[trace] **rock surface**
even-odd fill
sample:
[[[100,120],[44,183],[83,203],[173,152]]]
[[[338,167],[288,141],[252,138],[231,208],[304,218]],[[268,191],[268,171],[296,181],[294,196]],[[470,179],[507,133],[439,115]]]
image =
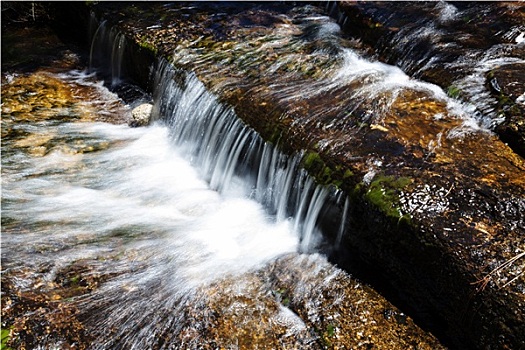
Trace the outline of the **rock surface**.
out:
[[[147,126],[150,122],[153,105],[151,104],[144,103],[136,107],[132,110],[132,117],[129,123],[128,124],[133,127]]]

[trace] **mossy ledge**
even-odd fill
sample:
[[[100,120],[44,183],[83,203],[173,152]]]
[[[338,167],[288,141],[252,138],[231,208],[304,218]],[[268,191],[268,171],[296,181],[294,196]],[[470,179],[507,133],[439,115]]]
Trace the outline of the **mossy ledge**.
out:
[[[190,70],[223,102],[232,106],[239,117],[268,141],[278,144],[286,154],[305,150],[303,165],[321,184],[338,186],[349,195],[348,232],[343,237],[339,248],[333,251],[332,260],[361,276],[368,282],[386,285],[384,292],[418,315],[424,315],[421,321],[455,348],[519,348],[525,341],[522,325],[525,321],[525,277],[522,272],[525,259],[512,260],[524,246],[525,218],[525,165],[499,140],[492,135],[476,133],[460,138],[444,140],[435,148],[437,137],[459,126],[459,122],[452,118],[431,118],[437,113],[447,114],[438,103],[423,104],[429,98],[415,94],[404,96],[415,100],[395,101],[381,128],[359,127],[359,120],[341,120],[349,87],[328,91],[320,95],[292,99],[280,98],[280,89],[293,79],[297,89],[318,82],[317,78],[292,71],[277,75],[253,74],[261,66],[259,61],[240,67],[201,48],[189,47],[191,36],[209,37],[218,43],[205,45],[212,49],[222,43],[234,41],[241,45],[244,37],[235,35],[242,28],[241,21],[221,21],[219,17],[207,16],[214,11],[203,4],[186,18],[174,19],[172,29],[151,33],[155,50],[142,50],[170,59],[175,50],[187,50],[197,60],[178,62],[179,68]],[[159,23],[160,16],[142,16],[137,6],[128,13],[126,4],[99,4],[92,7],[101,17],[109,18],[138,48],[140,35],[149,26],[169,27],[167,23]],[[150,65],[132,65],[130,73],[138,73]],[[373,281],[369,270],[377,271],[378,281]],[[261,25],[256,29],[272,31],[272,26]],[[186,25],[194,32],[177,30]],[[334,237],[337,233],[328,231],[327,238]],[[144,9],[155,4],[140,4]],[[136,80],[148,85],[150,80]],[[409,205],[400,207],[401,199]],[[254,46],[266,44],[251,41]]]

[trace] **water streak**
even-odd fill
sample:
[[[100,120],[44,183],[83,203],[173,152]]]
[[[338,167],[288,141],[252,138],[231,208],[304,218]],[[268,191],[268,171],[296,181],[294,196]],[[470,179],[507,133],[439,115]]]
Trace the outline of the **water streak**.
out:
[[[125,56],[125,47],[126,39],[125,35],[118,31],[117,27],[108,27],[106,20],[98,22],[92,12],[90,19],[90,35],[91,41],[89,65],[90,71],[94,71],[97,68],[103,67],[111,72],[111,85],[114,87],[120,84],[123,74],[122,67],[122,63]]]

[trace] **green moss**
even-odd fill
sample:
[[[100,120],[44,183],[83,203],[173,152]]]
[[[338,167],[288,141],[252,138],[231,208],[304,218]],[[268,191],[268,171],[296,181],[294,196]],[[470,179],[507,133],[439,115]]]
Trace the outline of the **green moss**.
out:
[[[156,55],[158,53],[158,49],[154,46],[154,44],[150,42],[146,36],[142,36],[138,43],[138,45],[142,48],[152,52],[152,53]]]
[[[383,27],[384,26],[380,23],[369,23],[369,27],[370,29],[374,29]]]
[[[11,331],[10,328],[2,328],[1,331],[1,339],[0,350],[11,350],[11,348],[7,346],[7,342],[8,343],[10,339],[10,335]]]
[[[388,217],[394,218],[401,222],[410,223],[410,216],[407,214],[403,214],[400,208],[399,197],[399,191],[411,183],[411,178],[402,177],[396,178],[392,176],[378,175],[372,182],[368,188],[367,192],[365,194],[365,199],[375,206]]]
[[[318,152],[307,152],[303,159],[303,163],[304,167],[309,173],[315,177],[318,183],[326,185],[330,184],[332,181],[332,176],[333,170],[325,164]]]
[[[331,337],[335,336],[335,331],[336,327],[334,325],[330,324],[327,327],[325,334],[327,337]]]
[[[454,85],[450,85],[447,90],[447,93],[450,97],[455,98],[459,98],[461,94],[461,90],[456,86]]]
[[[336,326],[332,324],[328,324],[324,330],[316,328],[315,330],[318,334],[322,343],[324,348],[333,348],[332,339],[336,334]]]
[[[71,285],[78,285],[78,284],[80,281],[80,276],[76,275],[78,276],[74,276],[70,278],[70,281]]]
[[[354,176],[354,173],[348,169],[346,169],[343,175],[343,179],[345,179],[345,180]]]
[[[275,145],[278,144],[282,134],[280,128],[276,127],[271,130],[268,130],[267,134],[269,135],[267,139],[267,141]]]
[[[289,307],[291,302],[289,292],[288,290],[284,288],[281,288],[274,291],[273,292],[273,293],[284,307]]]
[[[326,185],[330,185],[341,188],[346,180],[350,179],[354,175],[352,171],[339,165],[335,166],[329,166],[321,157],[319,153],[312,151],[305,153],[303,160],[303,166],[316,180],[319,184]]]
[[[303,161],[305,167],[310,168],[317,164],[321,164],[324,165],[324,163],[317,152],[309,152],[304,156]]]
[[[497,95],[498,103],[497,105],[500,112],[506,116],[521,116],[523,112],[521,110],[515,101],[512,99],[507,95],[502,92]]]

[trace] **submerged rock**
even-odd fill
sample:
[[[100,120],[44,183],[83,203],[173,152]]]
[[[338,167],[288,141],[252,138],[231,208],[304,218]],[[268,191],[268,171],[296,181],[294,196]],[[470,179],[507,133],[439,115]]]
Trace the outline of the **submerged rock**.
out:
[[[48,323],[54,339],[62,337],[66,343],[77,339],[79,348],[89,348],[102,344],[108,348],[138,344],[148,348],[203,349],[231,348],[252,349],[334,349],[367,347],[395,349],[444,349],[435,337],[422,330],[407,316],[371,288],[359,282],[318,255],[288,254],[253,271],[234,276],[225,276],[208,284],[204,283],[191,291],[177,292],[157,281],[144,290],[120,284],[106,290],[98,284],[111,276],[90,277],[88,264],[97,265],[88,261],[70,266],[57,274],[56,284],[34,294],[41,297],[53,293],[58,294],[57,300],[73,295],[77,297],[67,305],[73,312],[60,320],[72,320],[70,328]],[[123,325],[112,320],[102,322],[108,315],[108,309],[128,315],[137,315],[135,319],[126,318]],[[23,339],[27,345],[37,344],[42,334],[35,332],[35,338]],[[145,294],[159,309],[154,309],[143,302]],[[22,313],[14,322],[17,326],[27,320]],[[19,300],[10,301],[13,309],[21,308]],[[131,304],[138,308],[122,310],[121,305]],[[151,337],[137,336],[146,330]],[[58,333],[65,327],[68,333]],[[9,322],[14,316],[8,312]],[[35,307],[28,301],[30,310]]]
[[[10,152],[15,149],[21,149],[34,156],[44,156],[49,153],[55,151],[67,154],[80,154],[102,150],[107,148],[110,144],[79,135],[74,139],[70,139],[59,133],[57,129],[53,131],[42,128],[33,128],[31,124],[49,125],[72,122],[82,122],[109,121],[115,123],[122,123],[128,111],[124,105],[114,96],[105,96],[103,91],[92,85],[89,76],[62,75],[41,71],[28,74],[4,76],[5,80],[2,85],[2,128],[1,132],[3,144],[12,147],[5,152]],[[87,102],[87,98],[94,101]]]
[[[141,104],[133,109],[131,115],[131,119],[128,124],[133,127],[147,126],[150,122],[153,105],[151,104],[143,103],[145,104]]]

